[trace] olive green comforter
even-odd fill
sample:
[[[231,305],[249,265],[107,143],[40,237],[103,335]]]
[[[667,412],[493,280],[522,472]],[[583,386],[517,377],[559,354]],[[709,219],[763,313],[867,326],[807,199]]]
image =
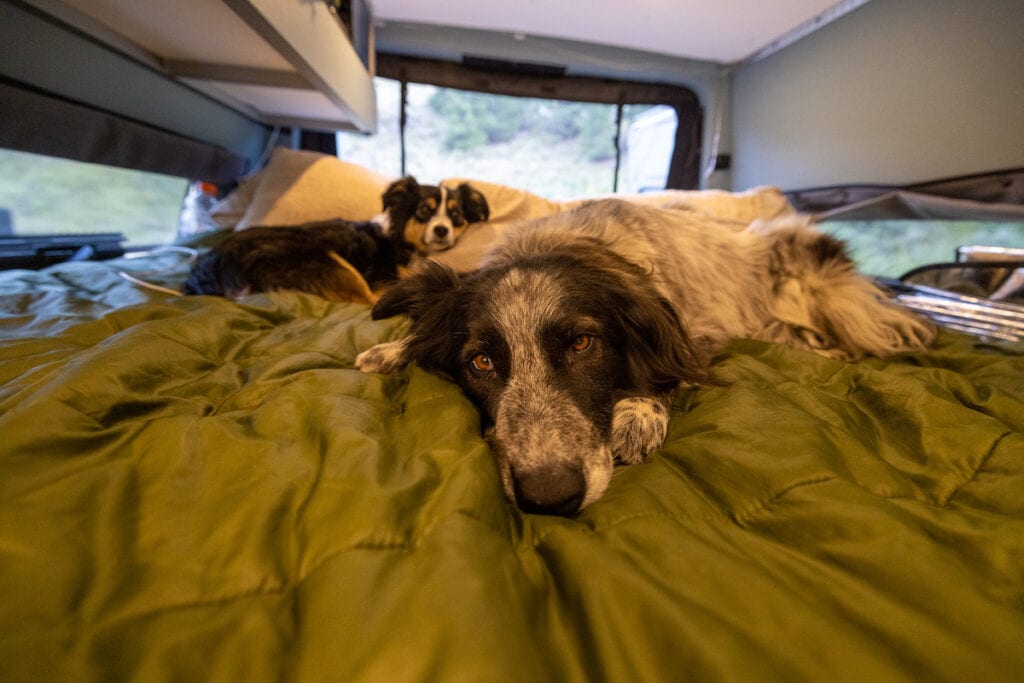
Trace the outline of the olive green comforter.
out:
[[[0,273],[0,674],[4,681],[662,681],[998,681],[1024,680],[1024,349],[943,332],[933,352],[847,364],[760,342],[737,342],[717,370],[728,383],[679,395],[666,444],[642,465],[618,470],[605,497],[572,520],[523,514],[506,502],[473,408],[455,387],[414,367],[395,377],[364,375],[352,368],[357,352],[401,333],[401,320],[371,322],[367,309],[287,292],[235,302],[207,297],[179,298],[142,290],[119,279],[115,261]],[[180,268],[158,278],[172,285],[184,275]]]

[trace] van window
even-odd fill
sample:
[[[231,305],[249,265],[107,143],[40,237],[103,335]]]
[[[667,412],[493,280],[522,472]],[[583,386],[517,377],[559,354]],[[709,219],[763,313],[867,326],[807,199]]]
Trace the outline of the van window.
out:
[[[401,84],[397,80],[378,78],[373,79],[377,101],[377,130],[375,134],[369,135],[351,132],[340,132],[336,134],[337,155],[342,159],[368,167],[384,174],[396,177],[402,175],[400,120],[401,106]]]
[[[175,238],[179,216],[188,181],[178,177],[81,162],[0,148],[0,236],[25,236],[58,233],[123,233],[128,246],[163,245]]]
[[[410,82],[407,89],[405,142],[406,172],[428,183],[451,177],[467,177],[505,184],[550,197],[613,192],[615,177],[615,106],[517,97],[474,92]],[[400,143],[397,123],[400,113],[400,83],[386,79],[377,79],[379,134],[367,138],[351,133],[340,134],[339,154],[342,158],[387,172],[395,172],[400,165]]]
[[[873,275],[897,278],[914,269],[925,265],[958,260],[958,249],[971,246],[1000,247],[1020,247],[1024,242],[1024,221],[983,221],[915,219],[911,220],[869,220],[857,221],[829,220],[818,224],[822,230],[844,241],[852,257],[862,271]]]
[[[372,136],[343,132],[338,134],[338,156],[391,175],[410,174],[427,183],[453,177],[473,178],[508,185],[554,199],[618,192],[635,193],[665,189],[676,143],[677,113],[673,106],[653,104],[625,104],[620,108],[613,104],[493,94],[413,82],[407,83],[405,99],[404,164],[401,126],[402,88],[400,81],[377,76],[378,132]]]
[[[674,108],[666,105],[625,105],[623,109],[624,133],[621,140],[622,160],[618,189],[628,193],[642,193],[666,188],[678,122],[677,114]]]

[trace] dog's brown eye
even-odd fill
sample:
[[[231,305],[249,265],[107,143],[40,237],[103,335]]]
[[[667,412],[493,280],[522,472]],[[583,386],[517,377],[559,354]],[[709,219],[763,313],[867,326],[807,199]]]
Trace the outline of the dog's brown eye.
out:
[[[481,372],[489,372],[494,370],[493,360],[485,354],[477,354],[471,359],[470,363],[474,370]]]
[[[593,338],[587,334],[579,334],[572,340],[571,345],[572,351],[581,352],[590,348],[593,342]]]

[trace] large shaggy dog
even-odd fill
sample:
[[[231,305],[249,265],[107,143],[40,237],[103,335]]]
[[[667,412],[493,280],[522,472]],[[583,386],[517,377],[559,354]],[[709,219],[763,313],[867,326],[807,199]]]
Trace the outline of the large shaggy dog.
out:
[[[494,248],[479,271],[463,276],[436,264],[389,289],[372,310],[376,319],[404,313],[412,320],[408,337],[373,347],[359,355],[356,365],[365,372],[394,373],[413,360],[429,371],[454,379],[479,407],[508,497],[526,511],[571,515],[602,496],[616,462],[638,463],[663,442],[668,424],[670,393],[680,385],[711,383],[710,360],[730,340],[746,337],[772,341],[847,360],[922,349],[934,339],[934,327],[889,300],[870,281],[857,274],[841,243],[811,228],[804,219],[754,225],[742,231],[707,228],[696,212],[655,208],[616,200],[605,200],[512,228]]]

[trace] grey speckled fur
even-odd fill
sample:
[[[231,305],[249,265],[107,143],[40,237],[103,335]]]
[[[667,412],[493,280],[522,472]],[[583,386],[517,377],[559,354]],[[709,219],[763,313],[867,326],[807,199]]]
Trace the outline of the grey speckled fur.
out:
[[[394,373],[411,361],[457,382],[480,408],[507,496],[528,511],[571,515],[597,500],[608,486],[614,462],[637,464],[662,443],[668,427],[670,394],[676,387],[713,381],[708,360],[734,338],[752,338],[782,343],[847,361],[926,348],[936,333],[930,324],[889,300],[869,280],[858,274],[840,242],[817,231],[799,216],[736,230],[687,209],[664,209],[616,200],[601,200],[559,214],[511,227],[489,252],[480,271],[461,276],[436,264],[387,291],[374,309],[374,318],[404,313],[413,320],[407,338],[369,349],[356,359],[362,371]]]

